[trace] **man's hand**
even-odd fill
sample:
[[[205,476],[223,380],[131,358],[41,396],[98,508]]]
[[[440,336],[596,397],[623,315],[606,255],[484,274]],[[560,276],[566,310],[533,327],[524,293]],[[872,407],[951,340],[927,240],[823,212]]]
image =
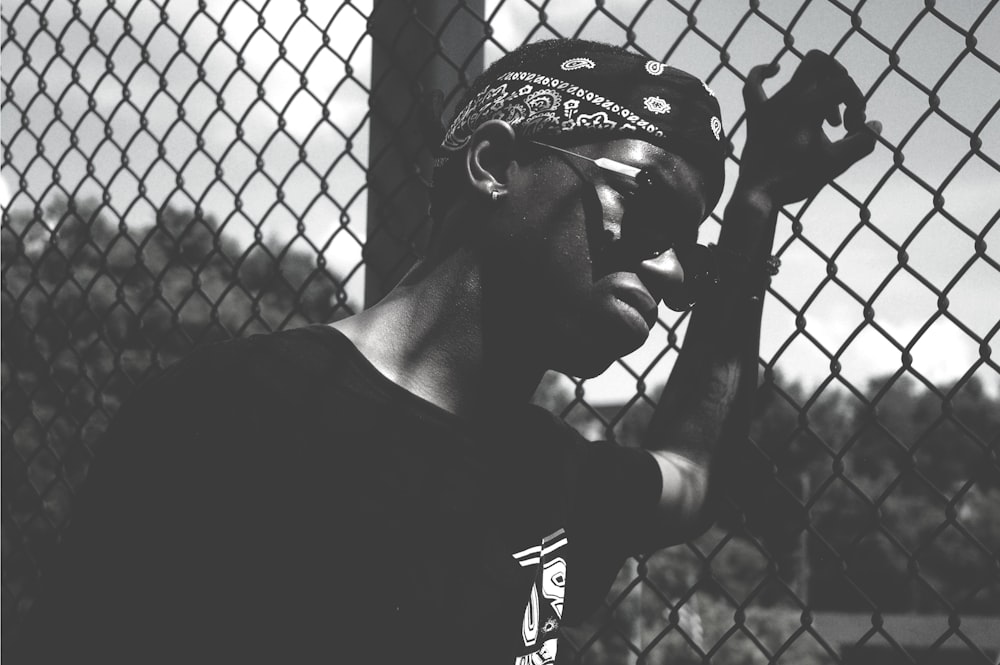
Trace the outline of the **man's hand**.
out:
[[[778,73],[778,65],[759,65],[750,71],[744,89],[748,127],[748,135],[741,162],[740,185],[750,190],[766,193],[774,204],[780,206],[810,197],[860,159],[872,152],[882,125],[878,121],[866,122],[864,96],[844,67],[827,54],[814,50],[807,53],[788,83],[769,99],[763,90],[762,81]],[[848,135],[832,143],[823,130],[824,119],[835,126],[841,123],[840,104],[846,105],[843,120]]]
[[[787,85],[769,99],[762,89],[763,80],[777,73],[777,66],[759,66],[751,70],[744,91],[748,120],[748,136],[742,159],[740,177],[725,212],[718,246],[746,257],[744,277],[723,281],[714,296],[696,305],[681,350],[644,438],[644,447],[651,451],[661,470],[660,524],[653,528],[659,547],[698,534],[709,524],[722,489],[751,480],[742,469],[747,457],[743,449],[753,410],[753,396],[756,389],[765,262],[770,255],[779,207],[813,195],[839,174],[873,150],[881,126],[876,122],[865,123],[865,98],[844,68],[829,56],[814,50],[807,54]],[[848,135],[832,143],[823,131],[823,121],[841,124],[840,105],[845,104],[844,120]]]

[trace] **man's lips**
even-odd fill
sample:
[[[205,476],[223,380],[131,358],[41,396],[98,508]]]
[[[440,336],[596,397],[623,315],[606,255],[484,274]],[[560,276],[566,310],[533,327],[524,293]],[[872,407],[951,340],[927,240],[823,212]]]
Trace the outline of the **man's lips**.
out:
[[[633,283],[629,280],[622,283],[617,283],[612,290],[612,295],[637,311],[642,317],[650,329],[656,324],[658,313],[657,302],[640,283]]]

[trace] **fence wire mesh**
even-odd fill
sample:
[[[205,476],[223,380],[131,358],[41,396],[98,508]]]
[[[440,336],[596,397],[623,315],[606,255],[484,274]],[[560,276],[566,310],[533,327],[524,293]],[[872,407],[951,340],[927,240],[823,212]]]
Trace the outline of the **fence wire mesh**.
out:
[[[576,2],[509,0],[400,3],[136,0],[93,2],[52,1],[3,3],[3,226],[2,231],[3,623],[10,637],[30,605],[109,420],[133,386],[204,342],[339,318],[370,302],[414,259],[427,225],[422,206],[427,157],[414,133],[427,80],[441,84],[451,105],[482,64],[521,43],[551,36],[580,36],[619,43],[697,74],[713,86],[727,114],[732,184],[745,132],[739,89],[750,66],[774,60],[786,78],[805,51],[815,47],[834,53],[854,75],[885,130],[875,154],[813,199],[782,211],[775,253],[783,260],[765,311],[762,383],[746,473],[753,492],[735,496],[731,514],[698,541],[626,563],[600,615],[566,635],[563,657],[585,663],[993,663],[1000,647],[1000,370],[992,352],[1000,322],[1000,230],[1000,121],[1000,17],[995,0],[969,2],[640,0]],[[549,375],[535,398],[588,434],[632,446],[684,337],[686,318],[664,312],[649,344],[594,381]],[[718,234],[717,215],[702,235]]]

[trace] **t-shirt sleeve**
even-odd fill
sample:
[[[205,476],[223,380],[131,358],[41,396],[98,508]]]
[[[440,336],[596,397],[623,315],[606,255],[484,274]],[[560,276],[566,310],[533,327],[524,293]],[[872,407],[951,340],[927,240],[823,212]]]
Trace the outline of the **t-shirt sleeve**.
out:
[[[573,443],[567,468],[569,473],[569,520],[567,528],[574,546],[574,558],[577,575],[567,594],[568,605],[574,609],[566,620],[581,620],[591,613],[604,598],[627,556],[654,550],[656,513],[662,482],[658,466],[650,454],[640,449],[623,447],[612,443],[587,441],[581,437]]]
[[[567,592],[567,622],[573,624],[585,619],[602,601],[627,556],[654,550],[656,541],[662,541],[654,531],[662,481],[658,465],[650,454],[642,449],[620,446],[609,442],[589,441],[563,422],[552,416],[550,435],[555,441],[563,474],[567,520],[566,529],[573,552],[571,579]]]
[[[570,520],[578,535],[601,542],[623,554],[629,555],[646,551],[657,535],[651,531],[661,490],[661,478],[659,469],[653,457],[645,450],[623,447],[609,442],[596,442],[580,439],[574,443],[570,452]]]

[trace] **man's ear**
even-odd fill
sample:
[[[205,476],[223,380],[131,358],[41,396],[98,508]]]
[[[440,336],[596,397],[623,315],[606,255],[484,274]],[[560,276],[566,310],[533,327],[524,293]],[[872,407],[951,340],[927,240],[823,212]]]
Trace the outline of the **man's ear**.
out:
[[[466,154],[466,174],[472,187],[486,199],[494,198],[507,194],[512,168],[517,166],[514,159],[515,133],[510,124],[504,121],[494,119],[483,123],[474,132]]]

